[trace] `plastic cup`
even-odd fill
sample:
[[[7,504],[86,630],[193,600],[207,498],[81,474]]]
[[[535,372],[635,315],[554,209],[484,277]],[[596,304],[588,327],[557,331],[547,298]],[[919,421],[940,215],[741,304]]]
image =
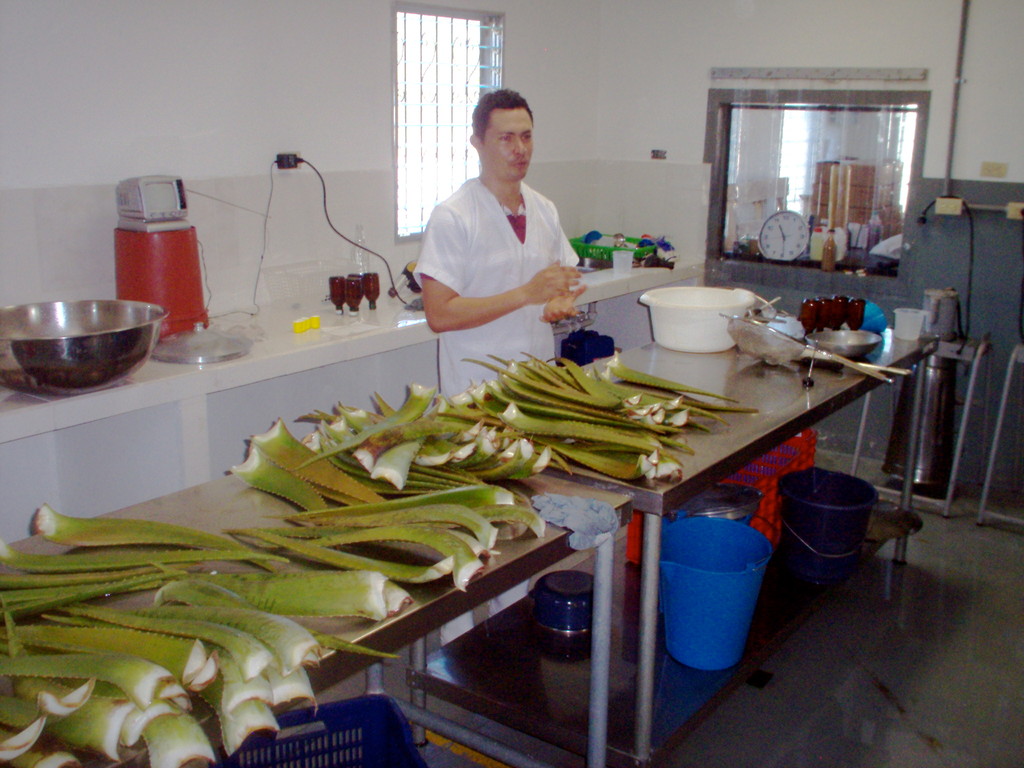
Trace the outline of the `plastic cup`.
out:
[[[912,341],[920,338],[927,313],[925,310],[916,308],[895,308],[894,313],[894,319],[893,336],[898,339]]]
[[[613,252],[612,256],[613,266],[613,271],[617,274],[628,274],[632,268],[634,253],[630,250],[618,250]]]

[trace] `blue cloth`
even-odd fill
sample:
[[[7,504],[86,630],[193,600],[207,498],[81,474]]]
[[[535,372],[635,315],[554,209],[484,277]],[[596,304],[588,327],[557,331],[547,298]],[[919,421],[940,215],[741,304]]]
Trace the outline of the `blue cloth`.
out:
[[[540,494],[532,497],[531,501],[540,516],[547,522],[573,531],[568,541],[570,547],[577,550],[587,549],[598,546],[610,537],[619,528],[619,520],[615,509],[608,503],[589,498],[554,494]]]

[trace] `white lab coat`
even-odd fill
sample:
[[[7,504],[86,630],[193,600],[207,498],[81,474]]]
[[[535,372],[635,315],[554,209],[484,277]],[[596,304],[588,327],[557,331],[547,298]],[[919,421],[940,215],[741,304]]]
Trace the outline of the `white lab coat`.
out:
[[[523,183],[522,190],[526,215],[526,239],[520,243],[496,197],[477,179],[471,179],[433,211],[424,235],[416,271],[446,285],[461,296],[484,297],[498,294],[526,282],[541,269],[555,263],[574,267],[579,260],[562,230],[554,204]],[[551,326],[541,320],[543,306],[535,303],[522,308],[480,327],[441,333],[439,344],[440,391],[448,397],[462,392],[473,383],[494,377],[490,370],[464,359],[490,360],[489,355],[510,359],[523,359],[528,355],[548,360],[555,354]]]

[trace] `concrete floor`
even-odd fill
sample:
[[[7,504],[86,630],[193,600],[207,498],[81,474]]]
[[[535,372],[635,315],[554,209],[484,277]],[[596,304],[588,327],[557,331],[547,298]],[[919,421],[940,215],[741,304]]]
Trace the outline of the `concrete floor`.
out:
[[[917,504],[925,525],[909,542],[906,564],[891,564],[892,544],[887,544],[762,666],[772,677],[762,689],[743,685],[671,754],[659,756],[658,764],[678,768],[980,768],[1021,768],[1024,764],[1024,500],[991,498],[989,508],[1016,517],[1022,524],[1000,523],[977,526],[977,498],[969,494],[955,501],[948,519],[933,505]],[[444,745],[431,744],[422,752],[431,768],[475,768],[496,763],[456,753]],[[818,455],[818,465],[849,471],[848,459]],[[873,480],[870,467],[858,474]]]

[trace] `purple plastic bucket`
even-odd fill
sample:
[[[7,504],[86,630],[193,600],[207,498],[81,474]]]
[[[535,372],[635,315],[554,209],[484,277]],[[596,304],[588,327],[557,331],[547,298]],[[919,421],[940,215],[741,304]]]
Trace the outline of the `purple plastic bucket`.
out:
[[[877,490],[868,482],[846,474],[813,467],[783,475],[778,482],[783,501],[782,512],[783,528],[778,552],[784,566],[798,579],[820,584],[838,583],[848,578],[857,567],[871,512],[878,498]]]

